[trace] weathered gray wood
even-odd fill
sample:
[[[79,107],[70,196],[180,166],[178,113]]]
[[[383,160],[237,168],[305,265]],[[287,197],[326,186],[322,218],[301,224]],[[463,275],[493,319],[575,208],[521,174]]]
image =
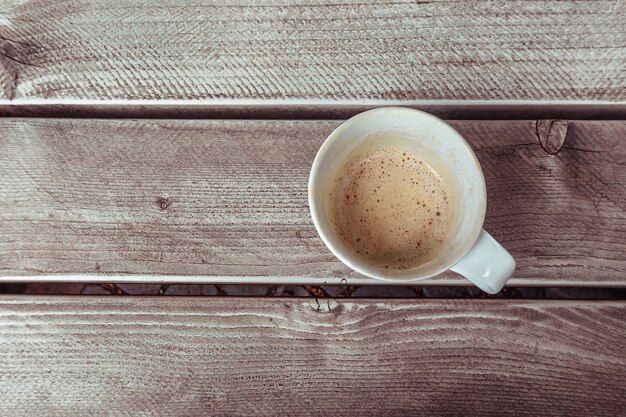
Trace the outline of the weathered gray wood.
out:
[[[0,123],[0,279],[128,282],[137,281],[338,283],[345,277],[349,283],[370,282],[342,265],[325,248],[311,223],[306,197],[308,172],[316,151],[329,132],[338,125],[338,121],[262,121],[23,119],[3,119]],[[515,285],[626,285],[626,188],[625,151],[626,122],[554,122],[550,132],[544,127],[551,123],[531,121],[452,121],[475,149],[486,176],[489,202],[485,227],[516,257],[519,266],[511,282]],[[424,284],[468,284],[450,272]]]
[[[56,2],[11,0],[3,3],[0,13],[0,98],[23,101],[135,99],[149,101],[167,99],[200,100],[294,100],[332,102],[370,100],[566,100],[623,101],[626,97],[623,52],[626,36],[623,25],[626,14],[621,1],[566,2],[558,1],[478,2],[436,1],[382,1],[336,2],[332,0],[291,2],[254,1],[250,2],[214,1],[190,2],[146,0],[124,3],[114,0]]]
[[[449,415],[530,416],[621,416],[626,406],[626,308],[623,302],[443,301],[369,301],[347,302],[283,299],[31,297],[0,297],[0,414],[4,416],[145,415],[189,416],[254,415],[350,416]]]

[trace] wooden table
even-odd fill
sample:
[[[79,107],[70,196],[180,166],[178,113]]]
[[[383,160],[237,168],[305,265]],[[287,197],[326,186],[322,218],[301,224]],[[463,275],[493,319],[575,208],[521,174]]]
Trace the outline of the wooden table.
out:
[[[445,118],[472,144],[486,175],[489,203],[485,227],[512,252],[518,263],[512,286],[626,287],[626,93],[624,8],[620,1],[416,2],[255,1],[245,6],[242,2],[108,1],[25,2],[5,0],[0,12],[0,281],[95,282],[346,284],[379,284],[347,269],[324,248],[310,220],[305,187],[311,162],[322,141],[343,119],[369,108],[394,104],[423,109]],[[626,306],[623,301],[457,300],[365,300],[168,297],[64,297],[11,295],[0,297],[0,415],[345,415],[622,415],[626,409]],[[426,285],[469,285],[451,272],[422,283]]]

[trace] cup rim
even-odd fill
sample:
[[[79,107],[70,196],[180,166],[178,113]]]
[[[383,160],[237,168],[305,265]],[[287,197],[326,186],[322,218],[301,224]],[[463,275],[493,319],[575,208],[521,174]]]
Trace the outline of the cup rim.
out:
[[[424,280],[440,274],[448,270],[462,259],[471,249],[479,238],[486,214],[486,206],[487,200],[485,179],[479,162],[471,146],[459,132],[443,120],[429,113],[420,110],[404,107],[389,106],[372,109],[362,112],[344,121],[329,134],[318,150],[311,167],[308,182],[308,201],[310,214],[318,235],[332,254],[348,267],[360,274],[374,279],[391,282],[414,282]],[[460,255],[447,262],[440,269],[428,274],[405,278],[397,278],[386,276],[368,271],[348,258],[330,242],[328,238],[321,231],[320,222],[316,213],[319,209],[315,202],[314,193],[315,186],[314,182],[327,149],[344,131],[361,119],[375,113],[397,113],[404,113],[407,117],[416,116],[427,119],[446,126],[462,140],[460,142],[472,159],[476,168],[479,172],[479,182],[476,187],[481,196],[481,203],[480,213],[475,222],[475,226]],[[363,264],[368,264],[364,260]]]

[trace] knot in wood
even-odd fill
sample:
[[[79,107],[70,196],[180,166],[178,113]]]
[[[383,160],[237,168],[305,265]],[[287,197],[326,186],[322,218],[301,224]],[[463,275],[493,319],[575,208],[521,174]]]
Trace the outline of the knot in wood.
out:
[[[161,210],[165,210],[169,207],[170,203],[168,198],[159,197],[157,200],[157,203],[159,207]]]
[[[557,154],[562,148],[566,138],[568,126],[568,122],[565,120],[538,120],[536,123],[536,134],[541,145],[545,152],[552,155]]]

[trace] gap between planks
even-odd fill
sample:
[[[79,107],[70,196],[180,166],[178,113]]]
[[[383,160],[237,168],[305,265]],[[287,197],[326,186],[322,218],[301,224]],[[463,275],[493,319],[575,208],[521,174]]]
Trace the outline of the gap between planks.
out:
[[[346,119],[361,112],[380,107],[401,106],[425,111],[444,119],[471,120],[515,120],[538,119],[601,120],[626,120],[626,102],[592,101],[470,100],[301,100],[294,99],[234,100],[70,100],[18,99],[14,100],[0,100],[0,117],[90,118],[182,119]]]

